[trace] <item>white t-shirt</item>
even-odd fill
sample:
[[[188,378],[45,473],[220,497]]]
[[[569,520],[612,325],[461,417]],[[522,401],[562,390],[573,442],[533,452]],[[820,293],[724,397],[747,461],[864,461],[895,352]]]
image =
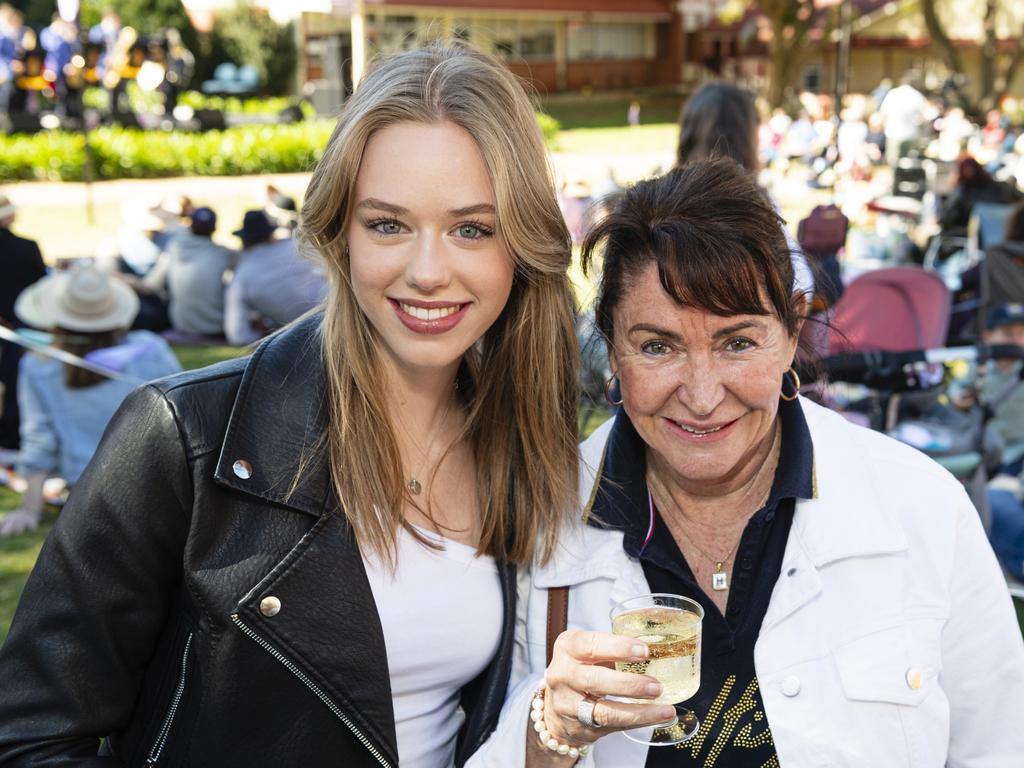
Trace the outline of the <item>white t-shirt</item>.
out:
[[[432,550],[417,542],[406,530],[399,531],[396,572],[374,556],[364,556],[364,562],[382,626],[390,676],[399,759],[403,768],[442,768],[453,764],[456,737],[465,717],[459,705],[460,689],[479,675],[494,658],[502,633],[503,599],[496,564],[491,556],[476,557],[475,548],[440,537],[418,528],[426,537],[444,544],[445,550]]]

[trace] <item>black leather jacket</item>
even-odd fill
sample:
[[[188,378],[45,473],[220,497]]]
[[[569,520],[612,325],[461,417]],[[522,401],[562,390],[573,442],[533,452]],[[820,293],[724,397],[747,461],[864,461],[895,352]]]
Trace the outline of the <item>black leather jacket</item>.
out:
[[[397,766],[398,759],[386,655],[380,622],[355,539],[335,501],[324,464],[309,468],[292,494],[288,492],[300,458],[322,428],[322,375],[315,316],[263,343],[251,358],[171,377],[138,389],[122,406],[47,541],[25,589],[9,637],[0,654],[0,766],[344,766]],[[489,735],[496,723],[510,673],[515,596],[513,568],[500,566],[505,622],[497,657],[462,693],[467,718],[457,743],[456,764],[461,765]]]

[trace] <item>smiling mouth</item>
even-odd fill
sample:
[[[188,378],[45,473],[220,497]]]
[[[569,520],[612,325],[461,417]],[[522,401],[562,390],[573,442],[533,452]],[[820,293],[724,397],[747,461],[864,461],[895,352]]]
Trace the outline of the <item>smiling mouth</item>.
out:
[[[403,302],[398,302],[400,308],[405,313],[420,320],[429,321],[445,318],[458,312],[464,305],[458,304],[442,307],[436,307],[430,308],[414,306]]]
[[[674,423],[681,429],[686,432],[698,436],[703,436],[713,434],[720,431],[731,424],[731,422],[707,429],[698,429],[676,421]]]

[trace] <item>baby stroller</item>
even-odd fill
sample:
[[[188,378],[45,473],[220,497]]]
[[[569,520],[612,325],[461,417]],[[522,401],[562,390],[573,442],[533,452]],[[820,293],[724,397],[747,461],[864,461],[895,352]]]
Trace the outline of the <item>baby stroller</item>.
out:
[[[966,487],[987,529],[989,514],[986,490],[987,468],[999,465],[1001,444],[993,431],[985,427],[989,417],[981,406],[964,412],[949,406],[945,394],[947,380],[945,364],[957,360],[978,361],[988,353],[981,347],[943,349],[950,317],[951,297],[943,281],[935,274],[916,267],[897,267],[869,272],[852,281],[836,305],[822,346],[823,371],[831,382],[842,383],[829,389],[825,404],[835,408],[851,420],[886,433],[925,452],[955,475]]]

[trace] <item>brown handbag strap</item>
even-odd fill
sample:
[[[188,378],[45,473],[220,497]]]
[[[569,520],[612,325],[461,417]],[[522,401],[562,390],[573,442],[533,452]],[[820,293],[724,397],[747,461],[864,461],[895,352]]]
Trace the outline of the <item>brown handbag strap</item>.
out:
[[[552,659],[554,642],[557,638],[567,627],[569,586],[548,588],[548,596],[547,628],[546,639],[546,665],[550,665]]]

